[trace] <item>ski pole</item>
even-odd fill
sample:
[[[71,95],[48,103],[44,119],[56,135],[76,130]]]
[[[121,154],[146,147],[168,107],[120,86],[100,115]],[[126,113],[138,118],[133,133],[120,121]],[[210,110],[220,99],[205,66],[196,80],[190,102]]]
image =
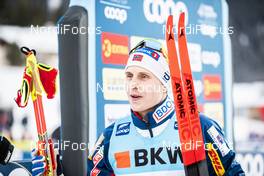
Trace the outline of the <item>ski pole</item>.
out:
[[[45,118],[43,106],[42,101],[42,95],[43,89],[45,90],[48,81],[41,80],[40,73],[40,66],[37,62],[36,56],[36,50],[30,50],[26,47],[22,47],[21,50],[26,56],[26,67],[24,73],[22,87],[18,92],[18,96],[15,101],[16,101],[19,107],[26,107],[29,96],[31,93],[31,98],[33,102],[34,110],[35,117],[38,135],[38,139],[37,146],[39,154],[45,157],[46,166],[46,170],[44,174],[46,176],[56,176],[56,164],[54,152],[53,144],[52,140],[48,138]],[[50,69],[47,65],[46,69],[52,70],[53,79],[51,79],[53,84],[58,70]],[[50,85],[48,90],[52,92],[55,87]],[[46,73],[45,80],[49,80],[49,74]]]

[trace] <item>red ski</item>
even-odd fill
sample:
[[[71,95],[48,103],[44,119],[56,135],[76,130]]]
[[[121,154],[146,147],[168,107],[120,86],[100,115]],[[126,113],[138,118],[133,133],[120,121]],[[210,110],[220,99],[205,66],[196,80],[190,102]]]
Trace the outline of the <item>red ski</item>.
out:
[[[171,14],[168,18],[166,26],[166,42],[168,50],[169,65],[171,77],[172,86],[173,94],[177,116],[180,139],[182,150],[183,162],[185,167],[185,171],[186,175],[191,176],[205,176],[209,175],[208,172],[203,138],[197,106],[197,104],[191,70],[188,52],[187,43],[185,32],[184,17],[184,13],[181,12],[178,25],[178,44],[179,48],[180,64],[178,58],[176,48],[174,35],[173,28],[173,17]],[[185,147],[191,143],[191,148]]]

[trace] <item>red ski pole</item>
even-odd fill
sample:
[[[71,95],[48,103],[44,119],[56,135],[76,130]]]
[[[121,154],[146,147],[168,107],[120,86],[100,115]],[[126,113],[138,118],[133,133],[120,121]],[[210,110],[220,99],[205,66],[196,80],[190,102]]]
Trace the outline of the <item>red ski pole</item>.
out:
[[[46,176],[52,176],[56,175],[56,165],[53,145],[52,140],[48,138],[45,118],[43,106],[42,101],[43,84],[40,77],[39,65],[35,56],[36,53],[35,50],[30,50],[26,47],[22,47],[21,50],[26,56],[26,65],[22,87],[18,92],[18,96],[16,100],[19,107],[25,107],[30,93],[33,103],[38,135],[38,141],[37,145],[39,154],[45,157],[46,166],[46,170],[44,174]],[[56,73],[57,75],[57,70]]]

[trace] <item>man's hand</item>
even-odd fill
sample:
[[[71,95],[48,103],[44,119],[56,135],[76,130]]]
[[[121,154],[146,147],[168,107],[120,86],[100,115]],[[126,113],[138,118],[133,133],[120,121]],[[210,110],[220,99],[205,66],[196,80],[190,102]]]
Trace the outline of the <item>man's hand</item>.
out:
[[[33,149],[31,153],[32,159],[32,176],[40,176],[44,174],[46,165],[45,161],[45,157],[41,155],[39,155],[39,153],[37,149]],[[60,155],[58,154],[58,150],[55,149],[54,151],[56,156],[57,167],[56,170],[57,176],[63,176],[62,165],[60,159]]]
[[[46,164],[45,161],[45,157],[41,155],[38,154],[38,150],[34,149],[33,149],[31,153],[32,159],[32,175],[35,176],[41,176],[45,171]]]

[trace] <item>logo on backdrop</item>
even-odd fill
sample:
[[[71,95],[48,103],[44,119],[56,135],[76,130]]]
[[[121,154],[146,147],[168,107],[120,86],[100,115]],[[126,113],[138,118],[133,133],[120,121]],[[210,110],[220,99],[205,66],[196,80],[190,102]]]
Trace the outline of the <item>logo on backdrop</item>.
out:
[[[102,91],[105,100],[127,100],[127,95],[125,91],[125,76],[124,71],[123,69],[107,68],[103,68],[102,73],[103,85],[97,84],[97,91]]]
[[[128,0],[121,0],[115,1],[111,0],[111,1],[104,0],[100,0],[100,3],[105,5],[104,10],[104,15],[107,19],[115,21],[121,23],[119,24],[123,24],[127,19],[128,18],[127,11],[128,10],[132,7],[128,6]]]
[[[219,75],[205,75],[203,76],[204,90],[204,99],[207,100],[215,100],[213,101],[221,100],[222,98],[222,93],[221,76]]]
[[[203,64],[210,65],[211,65],[215,68],[217,68],[220,64],[221,61],[219,52],[211,51],[203,51],[201,55]]]
[[[107,19],[115,20],[122,24],[127,20],[127,11],[124,9],[114,7],[106,6],[104,10],[104,14]]]
[[[184,2],[181,1],[175,2],[172,0],[144,0],[143,5],[144,14],[148,22],[149,21],[151,23],[156,23],[161,24],[165,23],[170,12],[174,12],[173,14],[176,20],[177,19],[178,19],[180,12],[185,12],[186,14],[186,25],[188,22],[188,12],[187,7]]]
[[[217,18],[217,14],[213,6],[202,3],[201,3],[198,9],[197,13],[199,16],[200,17],[205,19],[209,19],[214,20]]]
[[[210,117],[213,117],[214,120],[217,121],[218,124],[222,127],[224,127],[224,106],[222,102],[211,102],[209,103],[204,103],[203,107],[203,111],[204,113],[205,114]]]
[[[103,63],[106,64],[110,64],[125,65],[127,61],[128,57],[128,53],[129,37],[125,35],[114,34],[114,33],[103,32],[101,36],[102,46],[102,55]]]

